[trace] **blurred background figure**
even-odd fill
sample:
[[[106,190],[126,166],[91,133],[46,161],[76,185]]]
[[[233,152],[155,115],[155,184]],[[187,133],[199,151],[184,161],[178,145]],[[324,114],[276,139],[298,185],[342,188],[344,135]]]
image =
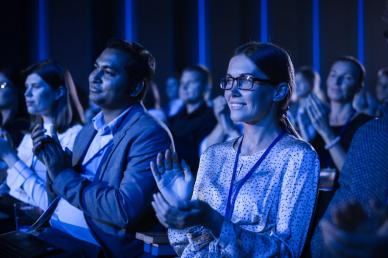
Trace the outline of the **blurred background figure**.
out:
[[[179,81],[175,76],[171,76],[166,79],[165,86],[165,91],[167,98],[167,103],[164,108],[167,117],[171,117],[177,114],[179,110],[183,107],[184,103],[183,102],[179,97]]]
[[[14,149],[19,145],[24,135],[28,131],[29,125],[29,120],[25,105],[23,94],[23,90],[21,85],[19,76],[15,71],[8,69],[0,70],[0,133],[4,131],[10,138],[10,144]],[[6,177],[6,171],[8,167],[4,161],[0,159],[0,195],[3,195],[9,191],[8,187],[3,183]]]
[[[12,140],[15,147],[17,147],[21,141],[29,126],[29,120],[27,112],[23,95],[23,90],[20,83],[19,75],[14,71],[5,69],[0,71],[0,125],[1,129],[8,132]]]
[[[240,136],[242,128],[237,125],[231,120],[230,115],[230,111],[224,96],[219,96],[212,100],[212,105],[213,111],[217,121],[216,125],[209,135],[207,135],[200,145],[200,153],[203,153],[206,149],[212,145],[236,138]]]
[[[206,103],[205,98],[205,94],[208,88],[209,83],[211,80],[211,76],[208,70],[202,66],[194,65],[184,69],[180,79],[179,95],[181,100],[184,102],[184,107],[174,116],[169,119],[168,123],[173,136],[177,153],[179,153],[181,159],[185,160],[193,171],[197,172],[199,161],[200,143],[213,129],[217,122],[212,110]]]
[[[143,104],[151,115],[161,121],[166,122],[167,118],[165,114],[161,108],[161,100],[159,91],[157,86],[155,82],[151,81],[148,88],[144,98],[143,100]]]
[[[377,75],[376,96],[380,104],[379,109],[379,115],[387,115],[388,103],[388,67],[384,67],[379,70]]]
[[[289,113],[290,119],[293,123],[300,134],[305,141],[311,141],[316,135],[316,131],[314,127],[311,122],[306,109],[307,97],[311,94],[315,94],[319,99],[323,101],[326,99],[323,96],[325,95],[321,93],[320,86],[320,79],[319,74],[315,72],[311,67],[303,66],[296,71],[295,78],[295,82],[296,86],[295,91],[293,95],[293,103],[290,107]]]
[[[363,87],[355,96],[353,102],[353,106],[356,111],[370,116],[377,116],[379,112],[379,103],[376,98],[372,95],[369,89],[365,87]]]

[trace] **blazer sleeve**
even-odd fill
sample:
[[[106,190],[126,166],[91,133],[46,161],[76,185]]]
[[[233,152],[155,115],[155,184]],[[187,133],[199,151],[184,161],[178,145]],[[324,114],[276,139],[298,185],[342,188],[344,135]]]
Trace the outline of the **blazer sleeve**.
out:
[[[67,169],[61,172],[55,179],[53,183],[53,190],[72,205],[82,210],[88,216],[94,219],[120,229],[131,227],[136,225],[136,223],[149,208],[153,193],[155,190],[156,185],[150,169],[150,161],[154,160],[159,152],[163,151],[171,146],[172,141],[168,133],[158,125],[150,125],[141,129],[137,128],[135,132],[127,131],[127,134],[136,134],[138,135],[129,137],[133,140],[127,140],[127,146],[125,146],[125,160],[121,161],[113,154],[108,165],[107,169],[104,173],[104,177],[120,177],[120,184],[116,186],[109,185],[107,181],[90,181],[81,176],[75,169]],[[117,164],[122,162],[122,166]],[[109,166],[114,166],[117,170]]]

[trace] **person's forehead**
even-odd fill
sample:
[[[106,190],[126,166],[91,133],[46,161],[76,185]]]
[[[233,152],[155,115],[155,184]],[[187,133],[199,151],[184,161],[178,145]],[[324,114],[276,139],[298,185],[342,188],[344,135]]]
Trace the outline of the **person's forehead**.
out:
[[[357,72],[357,70],[354,64],[350,62],[346,61],[338,61],[333,64],[332,69],[333,71],[345,73],[351,73],[356,74]]]
[[[182,73],[181,80],[191,80],[196,81],[201,80],[201,75],[200,73],[196,71],[187,70]]]
[[[112,67],[118,69],[124,69],[127,64],[129,63],[130,59],[129,55],[123,51],[121,50],[110,48],[106,48],[97,59],[96,62],[101,66],[107,66]]]
[[[262,78],[267,78],[268,80],[268,77],[261,69],[257,67],[253,61],[244,55],[237,55],[233,57],[232,57],[229,63],[228,70],[228,74],[235,77],[244,74],[251,74],[257,77]]]

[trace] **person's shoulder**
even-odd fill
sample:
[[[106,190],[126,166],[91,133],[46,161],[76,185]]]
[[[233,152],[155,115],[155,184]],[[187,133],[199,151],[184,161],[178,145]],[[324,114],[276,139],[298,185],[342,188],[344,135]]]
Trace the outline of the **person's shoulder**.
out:
[[[370,120],[361,126],[356,132],[355,137],[357,136],[357,138],[361,137],[365,138],[367,137],[371,139],[379,140],[386,139],[388,138],[388,117],[383,117],[379,118],[374,118]],[[375,138],[378,137],[379,139]]]
[[[210,146],[206,149],[202,155],[223,155],[223,154],[225,155],[231,151],[232,149],[233,151],[233,146],[237,138],[235,138],[221,143],[217,143]]]
[[[286,152],[290,152],[304,154],[309,154],[316,155],[316,152],[312,146],[307,142],[292,135],[286,134],[284,138],[281,142],[281,148]]]

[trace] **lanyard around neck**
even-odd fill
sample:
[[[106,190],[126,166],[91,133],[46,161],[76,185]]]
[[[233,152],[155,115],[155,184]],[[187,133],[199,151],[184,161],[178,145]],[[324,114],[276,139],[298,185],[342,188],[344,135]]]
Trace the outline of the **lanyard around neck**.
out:
[[[238,146],[238,147],[234,164],[232,177],[229,189],[228,197],[225,215],[225,219],[229,221],[231,219],[233,212],[238,193],[242,187],[251,176],[256,169],[257,171],[257,169],[267,156],[271,150],[276,144],[285,134],[284,130],[275,138],[260,158],[248,172],[241,181],[237,184],[236,189],[233,193],[233,184],[235,180],[237,171],[237,165],[241,151],[242,141],[243,143],[243,136],[242,138]]]

